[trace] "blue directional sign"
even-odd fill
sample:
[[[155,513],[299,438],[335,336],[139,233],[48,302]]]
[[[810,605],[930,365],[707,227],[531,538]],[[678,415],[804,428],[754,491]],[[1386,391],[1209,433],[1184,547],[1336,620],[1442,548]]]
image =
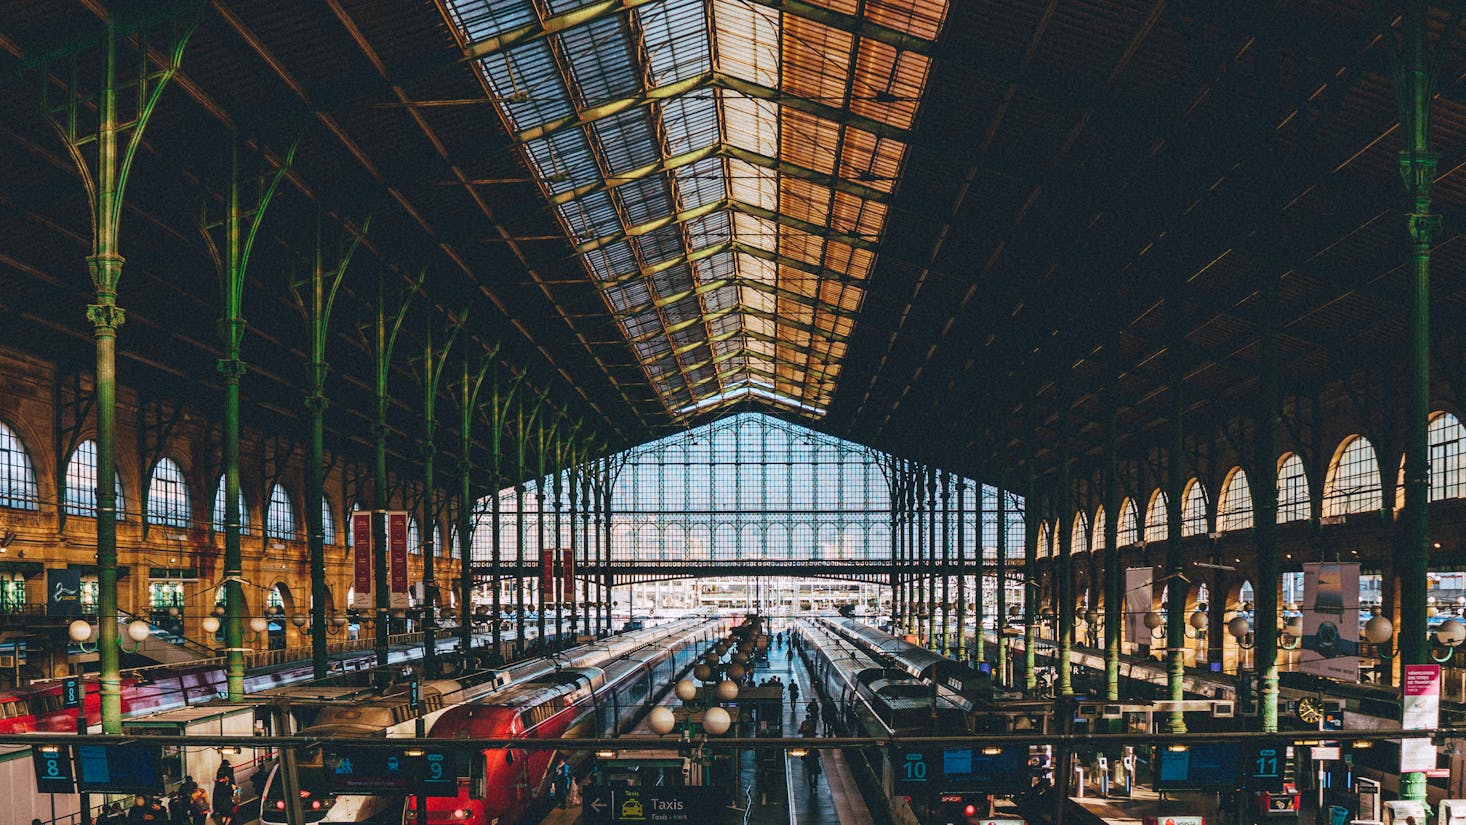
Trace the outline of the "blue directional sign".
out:
[[[377,748],[338,747],[324,749],[323,764],[327,788],[334,792],[343,793],[406,793],[411,791],[411,760],[399,751]]]
[[[420,683],[418,679],[414,678],[409,682],[408,689],[408,702],[410,711],[415,714],[420,710]]]
[[[1239,768],[1239,745],[1234,742],[1212,742],[1191,745],[1182,751],[1173,751],[1166,748],[1157,748],[1155,786],[1156,790],[1185,788],[1190,789],[1233,788]]]
[[[583,796],[582,822],[586,825],[676,825],[680,823],[706,822],[711,814],[727,805],[727,797],[719,787],[596,787],[586,789]]]
[[[417,758],[417,770],[418,786],[416,790],[424,796],[456,797],[458,793],[458,776],[455,762],[450,751],[425,751],[422,756]]]
[[[162,793],[164,789],[163,775],[160,766],[161,746],[146,744],[82,745],[77,746],[78,787],[81,792],[116,793]]]
[[[38,791],[42,793],[75,793],[75,787],[70,746],[62,745],[46,745],[32,748],[33,763]]]

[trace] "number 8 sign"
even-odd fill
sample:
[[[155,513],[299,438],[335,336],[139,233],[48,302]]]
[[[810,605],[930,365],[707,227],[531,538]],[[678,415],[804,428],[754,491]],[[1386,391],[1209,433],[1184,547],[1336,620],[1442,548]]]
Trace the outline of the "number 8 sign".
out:
[[[33,763],[36,779],[37,791],[43,793],[75,793],[71,752],[70,747],[62,745],[49,745],[32,748]]]

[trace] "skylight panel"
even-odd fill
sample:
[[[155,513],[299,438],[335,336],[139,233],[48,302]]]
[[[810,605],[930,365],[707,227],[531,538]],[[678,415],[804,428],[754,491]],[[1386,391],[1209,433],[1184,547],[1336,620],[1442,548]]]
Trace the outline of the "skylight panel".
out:
[[[448,4],[449,11],[453,21],[463,33],[464,37],[470,42],[496,36],[510,30],[534,24],[538,18],[532,0],[459,0]]]
[[[775,102],[752,98],[727,90],[719,90],[719,98],[722,103],[726,139],[731,144],[770,158],[779,157],[779,116],[781,108]]]
[[[594,276],[602,281],[637,271],[637,265],[630,243],[626,241],[614,241],[586,253],[585,258],[590,265]]]
[[[717,211],[688,222],[688,232],[690,247],[694,250],[699,250],[725,243],[731,240],[732,234],[730,217],[726,211]],[[700,271],[710,265],[707,261],[699,262]]]
[[[728,159],[726,163],[730,196],[732,200],[772,211],[778,208],[778,183],[777,176],[773,171],[735,159]]]
[[[636,246],[643,261],[649,266],[681,257],[683,246],[680,228],[675,226],[666,226],[636,237]]]
[[[584,241],[615,233],[620,229],[620,222],[609,194],[604,191],[588,194],[559,208],[576,241]]]
[[[678,169],[674,173],[684,209],[694,209],[721,201],[726,197],[723,161],[715,156]]]
[[[645,109],[635,108],[612,115],[595,123],[591,127],[601,148],[608,176],[620,175],[654,163],[661,159],[661,151]]]
[[[888,197],[907,155],[903,134],[912,127],[930,70],[932,46],[948,11],[945,0],[801,0],[832,11],[830,17],[764,0],[652,0],[627,7],[584,0],[444,0],[450,19],[480,58],[481,75],[510,133],[523,136],[522,150],[584,259],[662,400],[675,415],[690,410],[691,398],[732,400],[750,394],[814,415],[823,414],[837,374],[889,212]],[[907,37],[928,42],[909,51],[894,46]]]
[[[589,144],[581,130],[565,130],[553,134],[546,138],[528,142],[525,146],[545,185],[553,193],[567,191],[581,185],[602,179]]]
[[[636,14],[644,39],[652,87],[663,86],[706,73],[711,70],[711,58],[703,0],[668,0],[637,8]]]
[[[720,139],[718,108],[715,91],[703,90],[676,97],[661,104],[661,116],[667,138],[670,155],[675,156],[717,145]]]
[[[558,36],[562,57],[568,64],[583,106],[590,107],[635,95],[641,90],[641,71],[630,48],[631,35],[621,15],[599,19],[567,30]]]
[[[658,174],[625,183],[615,188],[614,193],[621,202],[630,225],[634,226],[649,222],[656,218],[663,218],[675,213],[670,189],[665,174]]]
[[[732,76],[771,88],[777,88],[779,80],[779,12],[757,6],[744,0],[715,0],[713,12],[719,69]]]
[[[513,128],[521,130],[572,114],[574,107],[547,41],[537,40],[482,58],[479,64]]]

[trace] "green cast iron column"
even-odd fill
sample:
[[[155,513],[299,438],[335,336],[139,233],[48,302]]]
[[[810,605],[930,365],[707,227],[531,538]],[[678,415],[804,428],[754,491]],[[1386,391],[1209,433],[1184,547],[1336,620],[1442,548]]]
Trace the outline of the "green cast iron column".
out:
[[[966,562],[965,493],[967,488],[965,479],[957,475],[955,479],[957,504],[956,513],[956,573],[957,595],[956,609],[957,617],[956,660],[966,662],[969,650],[966,641],[966,587],[967,567]],[[981,602],[981,567],[979,558],[977,580],[977,603],[979,608],[976,612],[974,648],[980,658],[982,648],[981,635],[982,631]]]
[[[321,216],[318,212],[311,275],[306,283],[289,283],[293,298],[307,325],[309,338],[308,384],[304,401],[308,416],[309,439],[306,472],[306,515],[311,571],[311,597],[310,626],[313,672],[316,678],[324,678],[328,669],[325,607],[330,598],[325,578],[323,523],[318,509],[323,498],[324,476],[324,415],[327,404],[325,383],[329,370],[326,354],[330,320],[335,300],[349,265],[370,226],[371,218],[366,219],[329,274],[324,263],[324,247],[321,229]],[[283,179],[284,166],[276,182]]]
[[[1056,612],[1058,649],[1057,690],[1060,697],[1073,697],[1073,690],[1070,665],[1072,654],[1075,618],[1075,601],[1072,577],[1073,567],[1072,553],[1073,533],[1073,522],[1071,506],[1070,447],[1067,423],[1067,403],[1059,421],[1061,458],[1058,470],[1057,515],[1054,531],[1058,542],[1058,604]]]
[[[1429,302],[1431,245],[1440,228],[1440,217],[1432,213],[1432,188],[1439,156],[1430,149],[1431,104],[1439,67],[1428,67],[1428,3],[1424,0],[1406,0],[1403,19],[1403,56],[1396,73],[1404,146],[1398,161],[1408,196],[1407,225],[1410,243],[1408,338],[1404,416],[1404,486],[1405,506],[1401,517],[1402,539],[1395,567],[1399,580],[1400,626],[1398,630],[1398,646],[1401,664],[1422,664],[1431,662],[1426,617],[1428,551],[1429,445],[1428,441],[1429,393]],[[1419,772],[1401,775],[1400,798],[1426,800],[1425,776]],[[1435,48],[1444,53],[1449,43],[1441,41]],[[1447,40],[1455,33],[1447,31]]]
[[[995,507],[996,533],[995,539],[996,543],[995,632],[997,644],[996,659],[999,680],[1007,687],[1008,681],[1009,647],[1006,642],[1007,618],[1008,541],[1007,513],[1008,493],[1006,489],[1006,470],[1000,461]]]
[[[1119,701],[1119,665],[1124,607],[1124,597],[1118,541],[1119,512],[1118,453],[1118,427],[1117,402],[1114,384],[1118,377],[1115,348],[1111,346],[1109,358],[1111,382],[1106,389],[1106,412],[1103,485],[1103,505],[1106,518],[1103,536],[1104,546],[1104,576],[1105,598],[1104,630],[1105,660],[1105,694],[1107,701]]]
[[[42,111],[66,143],[86,183],[92,220],[92,253],[85,258],[97,301],[87,307],[86,316],[93,326],[96,371],[97,461],[96,513],[98,582],[98,640],[101,719],[104,733],[121,733],[120,651],[117,637],[116,466],[115,452],[116,380],[116,335],[126,316],[115,300],[124,262],[119,241],[125,189],[133,161],[147,126],[166,86],[179,68],[184,48],[197,23],[176,28],[169,59],[161,68],[149,67],[126,81],[126,90],[137,94],[138,108],[127,117],[119,116],[116,99],[119,91],[118,42],[135,31],[121,32],[115,14],[104,20],[102,75],[94,91],[76,88],[76,54],[68,52],[55,60],[70,60],[71,83],[65,104],[53,105],[44,99],[54,76],[65,76],[67,71],[54,72],[45,63],[23,64],[22,69],[39,68],[43,94]],[[98,126],[94,133],[82,133],[78,127],[78,110],[95,104]],[[94,155],[87,144],[96,143],[94,167],[86,160]],[[124,145],[119,148],[119,136],[131,130]]]
[[[469,655],[473,648],[473,535],[479,527],[472,485],[472,434],[473,414],[477,407],[477,400],[489,367],[497,362],[497,353],[492,353],[481,361],[476,373],[471,370],[472,352],[470,346],[464,346],[459,385],[459,430],[458,459],[460,504],[458,518],[460,569],[459,593],[460,611],[459,643],[464,653]],[[490,623],[491,644],[490,663],[497,665],[502,648],[502,632],[500,626],[500,604],[498,586],[498,532],[499,455],[496,432],[490,432],[491,450],[489,472],[491,481],[490,490],[494,515],[490,525],[493,543],[493,555],[489,580],[493,589],[492,598],[493,613]]]
[[[1023,607],[1024,621],[1024,692],[1030,696],[1036,693],[1037,683],[1035,668],[1035,650],[1037,639],[1039,589],[1037,579],[1037,524],[1035,500],[1036,485],[1035,472],[1031,459],[1027,464],[1027,476],[1024,507],[1024,603]]]
[[[388,380],[392,353],[412,296],[421,285],[421,278],[404,299],[391,324],[387,318],[385,283],[385,272],[379,270],[372,337],[369,342],[374,370],[374,398],[372,430],[374,451],[373,508],[380,515],[388,508],[387,413],[390,401]],[[377,668],[385,668],[388,663],[388,653],[390,604],[386,518],[373,516],[374,565],[375,647]]]
[[[1280,402],[1278,333],[1279,297],[1278,275],[1269,274],[1260,285],[1259,303],[1262,317],[1254,450],[1251,483],[1254,513],[1253,533],[1257,552],[1257,579],[1255,583],[1253,620],[1255,669],[1259,693],[1259,714],[1261,730],[1275,733],[1278,729],[1278,635],[1280,574],[1278,556],[1278,485],[1277,436]]]
[[[949,527],[950,523],[950,496],[949,473],[939,471],[941,502],[940,518],[941,536],[941,609],[939,649],[943,655],[950,655],[952,649],[950,615],[951,605],[950,578],[951,547]],[[958,626],[960,636],[961,627],[960,622]]]
[[[1190,581],[1183,576],[1182,518],[1185,479],[1182,462],[1184,445],[1182,396],[1184,376],[1180,355],[1181,288],[1177,287],[1176,293],[1169,300],[1174,302],[1170,310],[1172,323],[1177,329],[1168,355],[1171,377],[1172,422],[1166,482],[1167,498],[1167,617],[1166,628],[1167,695],[1170,700],[1179,701],[1184,699],[1185,654],[1187,625],[1185,611]],[[1168,733],[1186,733],[1184,713],[1176,711],[1167,715],[1165,729]]]
[[[936,468],[929,465],[923,469],[926,479],[927,501],[927,519],[926,524],[927,546],[923,561],[926,572],[923,578],[925,589],[923,599],[925,611],[924,622],[926,645],[930,650],[939,650],[936,616],[937,612],[937,584],[935,574],[936,563],[938,556],[938,541],[937,524],[939,516],[937,497]]]

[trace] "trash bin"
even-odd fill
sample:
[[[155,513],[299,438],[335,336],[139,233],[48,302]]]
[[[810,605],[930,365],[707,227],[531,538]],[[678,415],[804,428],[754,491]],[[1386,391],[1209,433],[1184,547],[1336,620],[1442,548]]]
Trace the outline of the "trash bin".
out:
[[[1349,825],[1351,817],[1351,813],[1348,808],[1336,805],[1332,805],[1328,807],[1329,815],[1329,825]]]

